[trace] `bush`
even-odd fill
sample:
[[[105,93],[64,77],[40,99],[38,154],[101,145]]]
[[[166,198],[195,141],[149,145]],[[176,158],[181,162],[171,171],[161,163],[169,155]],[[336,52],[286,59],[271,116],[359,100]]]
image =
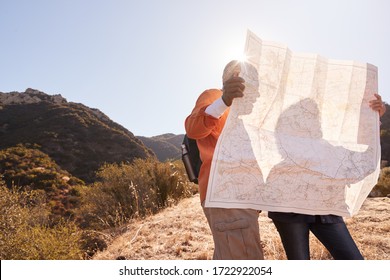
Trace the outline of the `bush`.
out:
[[[131,164],[108,164],[103,166],[98,173],[99,182],[88,188],[84,187],[80,191],[82,194],[82,204],[80,214],[82,228],[104,228],[120,226],[127,222],[132,218],[141,217],[155,213],[162,208],[166,207],[175,203],[184,197],[190,196],[192,192],[184,173],[184,167],[183,169],[177,161],[173,163],[169,162],[162,163],[153,159],[137,159]]]
[[[87,231],[83,231],[81,241],[81,246],[83,250],[85,253],[85,258],[87,259],[91,259],[94,254],[99,251],[102,251],[108,247],[108,242],[112,241],[110,236],[101,232],[96,231],[92,230],[85,230]]]
[[[57,220],[63,217],[69,218],[73,216],[73,209],[79,205],[77,194],[73,189],[75,185],[84,184],[81,180],[72,176],[66,171],[62,170],[48,155],[40,151],[38,145],[18,145],[0,151],[0,172],[6,185],[10,188],[16,186],[22,190],[39,190],[45,193],[47,197],[51,202],[53,214]]]
[[[390,167],[385,167],[381,169],[381,170],[377,185],[374,187],[370,194],[371,197],[378,197],[389,196],[390,194]]]
[[[81,259],[83,255],[80,246],[80,242],[81,232],[74,223],[63,221],[49,228],[49,211],[43,202],[42,193],[34,191],[20,191],[15,189],[9,190],[2,181],[0,183],[0,259],[43,260]]]
[[[16,235],[9,244],[12,250],[8,250],[9,255],[5,258],[10,259],[41,260],[79,260],[83,258],[83,254],[80,247],[81,232],[74,223],[63,221],[51,228],[45,225],[30,227],[23,227],[18,231]]]

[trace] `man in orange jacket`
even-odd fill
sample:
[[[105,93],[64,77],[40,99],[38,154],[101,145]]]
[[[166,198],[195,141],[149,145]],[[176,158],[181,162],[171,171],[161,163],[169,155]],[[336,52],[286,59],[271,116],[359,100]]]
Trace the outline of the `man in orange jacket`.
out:
[[[204,207],[204,202],[206,195],[211,164],[215,146],[224,126],[229,112],[229,108],[235,98],[243,97],[245,86],[245,81],[238,75],[240,71],[240,63],[237,61],[231,61],[226,66],[223,73],[223,89],[210,89],[203,92],[198,99],[194,108],[190,116],[188,116],[185,122],[186,134],[191,138],[196,139],[202,162],[198,180],[199,186],[200,197],[204,212],[213,235],[214,245],[215,246],[213,259],[264,259],[260,238],[259,225],[258,223],[259,211],[251,209],[209,208]]]

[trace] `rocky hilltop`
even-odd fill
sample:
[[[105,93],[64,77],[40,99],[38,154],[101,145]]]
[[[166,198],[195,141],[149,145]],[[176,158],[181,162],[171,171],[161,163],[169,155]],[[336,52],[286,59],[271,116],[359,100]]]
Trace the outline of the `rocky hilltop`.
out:
[[[6,93],[0,92],[0,106],[5,105],[12,105],[31,104],[43,102],[47,102],[55,104],[64,104],[68,103],[66,99],[59,94],[49,95],[41,91],[29,88],[24,92],[15,92],[17,91]],[[111,120],[106,115],[99,110],[95,108],[89,108],[91,111],[98,119],[106,121]]]
[[[69,102],[60,95],[50,95],[34,89],[28,89],[24,92],[12,92],[6,93],[0,92],[0,150],[20,144],[37,144],[41,151],[49,155],[60,167],[88,183],[95,181],[95,173],[104,163],[123,162],[130,162],[136,158],[156,157],[154,152],[148,148],[136,137],[129,131],[122,126],[116,123],[98,109],[93,109],[79,103]]]
[[[48,95],[40,91],[29,88],[24,92],[14,92],[4,93],[0,92],[0,104],[6,105],[19,104],[28,104],[39,103],[44,101],[53,103],[58,104],[67,103],[67,100],[59,94],[53,95]]]

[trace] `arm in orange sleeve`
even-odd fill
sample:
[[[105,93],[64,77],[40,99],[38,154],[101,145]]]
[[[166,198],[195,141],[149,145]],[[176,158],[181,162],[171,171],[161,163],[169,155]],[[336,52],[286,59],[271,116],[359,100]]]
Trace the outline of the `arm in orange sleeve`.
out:
[[[201,139],[207,137],[213,131],[215,127],[219,125],[220,120],[219,119],[205,113],[206,108],[216,100],[222,96],[222,91],[217,89],[210,89],[212,90],[207,90],[200,95],[192,112],[185,120],[185,126],[186,132],[189,137],[193,139]]]

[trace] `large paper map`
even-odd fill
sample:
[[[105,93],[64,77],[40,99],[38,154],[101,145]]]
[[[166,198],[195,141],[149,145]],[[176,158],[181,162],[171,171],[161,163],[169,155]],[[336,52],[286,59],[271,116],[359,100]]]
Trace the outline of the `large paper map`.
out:
[[[368,105],[377,91],[377,68],[373,65],[351,61],[332,60],[315,54],[292,53],[286,46],[272,42],[263,41],[248,30],[245,51],[248,62],[241,64],[241,76],[246,80],[245,97],[234,99],[227,121],[217,144],[213,159],[206,199],[206,207],[239,208],[249,208],[268,211],[291,212],[307,214],[330,214],[349,216],[355,215],[378,180],[380,165],[379,116]]]

